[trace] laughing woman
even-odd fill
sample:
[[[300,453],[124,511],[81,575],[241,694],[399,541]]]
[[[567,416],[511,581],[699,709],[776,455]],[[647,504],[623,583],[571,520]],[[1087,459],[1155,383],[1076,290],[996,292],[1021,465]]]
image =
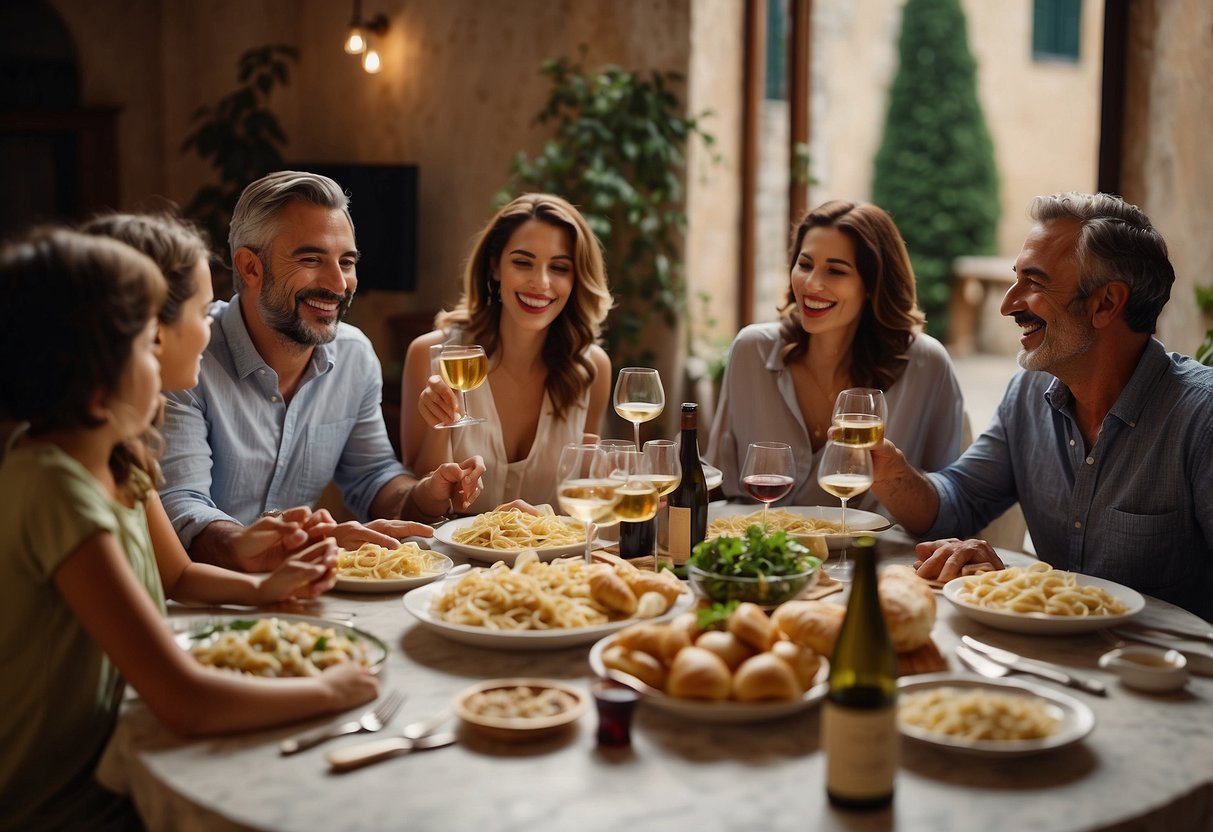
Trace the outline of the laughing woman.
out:
[[[562,446],[598,432],[610,392],[610,361],[596,342],[611,303],[600,246],[581,214],[565,200],[552,195],[528,194],[516,199],[500,210],[478,237],[465,271],[463,295],[455,309],[437,315],[434,331],[415,340],[407,350],[401,400],[406,403],[401,428],[404,464],[416,472],[427,472],[446,462],[477,453],[485,459],[483,491],[467,510],[479,513],[518,498],[533,503],[555,503],[556,469]],[[435,426],[453,422],[460,413],[456,393],[431,371],[430,348],[450,344],[480,344],[491,362],[487,382],[467,394],[467,409],[483,423],[446,430]],[[410,417],[407,403],[415,401],[422,420]]]
[[[750,442],[777,441],[791,445],[796,461],[796,488],[782,503],[792,505],[833,505],[837,502],[817,485],[818,452],[826,441],[837,393],[852,386],[884,389],[888,408],[886,434],[916,467],[937,471],[959,455],[963,422],[963,400],[950,360],[939,342],[920,331],[925,318],[917,306],[914,274],[898,227],[884,210],[872,204],[830,201],[807,213],[794,232],[790,255],[790,282],[777,322],[747,325],[733,341],[706,457],[724,472],[723,489],[729,497],[741,497],[737,475]],[[874,498],[868,495],[853,504],[860,508],[876,508]]]

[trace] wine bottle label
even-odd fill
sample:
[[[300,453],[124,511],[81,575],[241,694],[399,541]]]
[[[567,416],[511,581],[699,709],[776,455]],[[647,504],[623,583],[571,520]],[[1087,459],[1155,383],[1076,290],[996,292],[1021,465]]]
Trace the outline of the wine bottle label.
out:
[[[691,553],[691,542],[692,512],[690,508],[674,506],[669,507],[669,542],[668,549],[676,564],[685,562]]]
[[[898,739],[895,706],[875,710],[840,707],[826,700],[823,707],[823,746],[827,755],[827,788],[831,793],[850,800],[864,800],[888,795],[892,790],[897,761]]]

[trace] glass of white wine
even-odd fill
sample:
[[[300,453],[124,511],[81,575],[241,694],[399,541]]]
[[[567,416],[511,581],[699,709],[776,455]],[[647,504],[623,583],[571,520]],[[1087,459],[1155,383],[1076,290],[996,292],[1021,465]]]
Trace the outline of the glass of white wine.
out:
[[[868,449],[831,441],[822,448],[818,471],[818,482],[821,488],[840,499],[842,508],[841,517],[842,535],[847,535],[846,512],[848,500],[867,491],[872,486],[873,474],[870,455]],[[845,547],[839,562],[827,567],[827,572],[836,579],[845,580],[850,577],[852,565],[846,560]]]
[[[749,443],[740,478],[740,486],[749,495],[763,504],[762,526],[766,529],[769,504],[785,497],[790,493],[795,483],[795,462],[791,447],[785,443],[771,442]]]
[[[619,501],[618,484],[610,478],[611,468],[611,453],[599,444],[568,444],[563,448],[558,464],[558,482],[557,499],[562,509],[569,515],[581,520],[585,527],[586,538],[585,555],[586,564],[592,562],[592,544],[597,523],[613,518],[616,505]]]
[[[468,412],[465,393],[478,387],[487,379],[489,368],[488,358],[480,345],[443,345],[437,359],[439,372],[445,383],[459,392],[461,416],[450,424],[439,424],[434,427],[445,429],[461,427],[486,422],[484,418],[471,416]]]
[[[610,479],[616,483],[619,500],[614,507],[614,516],[621,521],[636,523],[646,522],[654,518],[657,512],[659,496],[654,483],[648,479],[648,463],[643,452],[630,448],[615,450],[612,454]]]
[[[873,388],[850,388],[840,392],[833,408],[834,441],[859,448],[870,448],[880,443],[884,436],[887,413],[887,407],[883,391]]]
[[[664,390],[657,370],[649,368],[628,367],[620,370],[614,390],[614,409],[620,417],[631,422],[634,427],[635,447],[640,448],[640,423],[652,420],[661,414],[664,408],[665,398]]]
[[[679,451],[676,441],[662,439],[646,441],[643,449],[647,470],[644,476],[655,488],[660,501],[675,489],[681,481],[681,468],[678,455]],[[665,569],[673,570],[673,562],[668,553],[662,555],[660,542],[664,536],[660,533],[654,536],[654,571]]]

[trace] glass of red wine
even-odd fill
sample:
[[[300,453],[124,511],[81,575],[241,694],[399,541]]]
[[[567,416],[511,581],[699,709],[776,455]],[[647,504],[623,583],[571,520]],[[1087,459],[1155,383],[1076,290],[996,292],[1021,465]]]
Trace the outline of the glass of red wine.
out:
[[[740,478],[741,488],[753,498],[763,503],[762,527],[766,528],[769,504],[785,497],[790,493],[795,483],[795,462],[791,447],[787,444],[774,442],[758,442],[749,445]]]

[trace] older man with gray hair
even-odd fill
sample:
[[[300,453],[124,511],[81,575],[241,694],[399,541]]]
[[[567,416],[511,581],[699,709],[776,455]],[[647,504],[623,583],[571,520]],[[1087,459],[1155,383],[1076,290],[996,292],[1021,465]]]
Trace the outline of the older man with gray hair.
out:
[[[362,522],[335,525],[324,511],[311,530],[335,537],[345,549],[367,542],[395,546],[400,536],[432,533],[428,526],[402,520],[433,520],[475,498],[484,466],[480,457],[443,465],[418,482],[395,458],[381,413],[382,369],[365,334],[343,322],[357,286],[356,267],[359,258],[347,196],[332,179],[307,172],[282,171],[267,176],[245,188],[233,214],[229,237],[237,293],[231,302],[215,304],[213,332],[196,388],[170,394],[165,421],[162,500],[177,533],[193,559],[249,571],[269,569],[287,553],[274,551],[255,561],[234,562],[226,541],[262,513],[314,504],[329,481],[335,481],[346,504]]]
[[[908,466],[899,451],[887,441],[873,450],[876,495],[909,532],[933,538],[970,535],[1019,500],[1038,555],[1052,566],[1114,580],[1213,620],[1213,370],[1177,353],[1168,353],[1152,335],[1175,278],[1164,240],[1143,212],[1113,195],[1066,193],[1036,198],[1030,213],[1035,222],[1014,265],[1016,278],[1000,309],[1021,327],[1020,372],[1012,379],[990,425],[958,461],[940,471],[927,475]],[[987,542],[952,538],[919,543],[920,575],[948,580],[973,561],[1003,565]]]

